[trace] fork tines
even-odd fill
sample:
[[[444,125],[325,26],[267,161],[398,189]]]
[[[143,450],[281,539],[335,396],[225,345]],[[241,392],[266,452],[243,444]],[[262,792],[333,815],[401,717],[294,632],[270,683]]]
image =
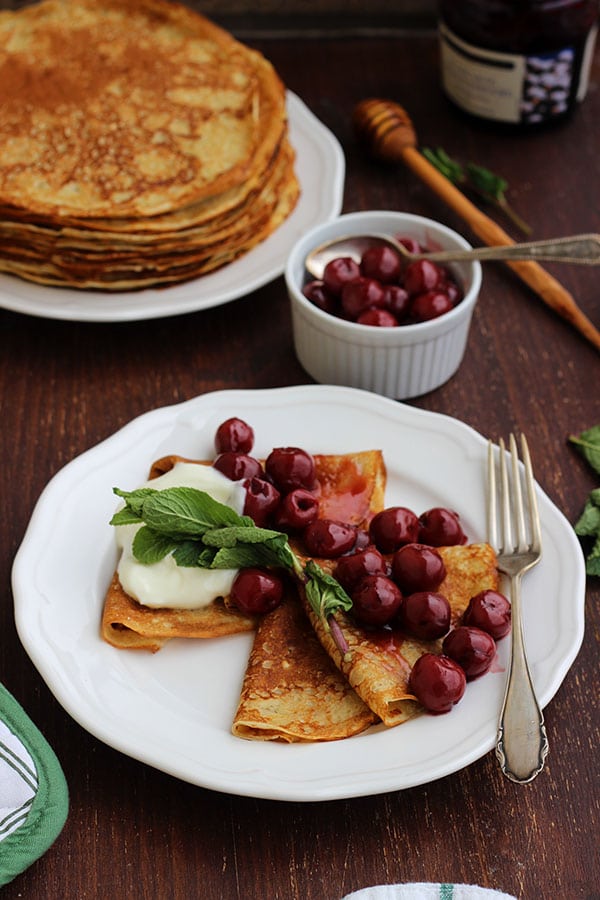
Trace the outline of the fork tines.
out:
[[[541,536],[539,515],[535,491],[535,484],[530,454],[526,438],[521,434],[521,450],[523,469],[520,469],[517,442],[514,434],[510,434],[508,450],[503,439],[499,438],[497,459],[492,441],[488,441],[488,539],[499,555],[529,551],[541,554]],[[524,493],[527,500],[527,516],[524,503]],[[498,510],[498,495],[500,499],[500,509]]]

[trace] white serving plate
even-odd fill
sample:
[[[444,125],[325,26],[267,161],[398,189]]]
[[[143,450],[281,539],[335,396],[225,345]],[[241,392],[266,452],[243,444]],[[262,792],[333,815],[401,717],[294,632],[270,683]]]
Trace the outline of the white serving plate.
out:
[[[230,732],[252,639],[250,634],[211,640],[173,640],[156,654],[115,649],[102,641],[99,629],[104,594],[116,563],[114,529],[108,524],[116,504],[112,486],[130,490],[145,481],[151,461],[168,453],[212,459],[214,432],[222,420],[238,414],[255,427],[257,456],[264,456],[275,446],[298,445],[312,452],[340,453],[380,447],[388,467],[387,505],[404,504],[419,513],[436,504],[457,509],[471,541],[485,540],[485,472],[487,441],[465,424],[446,416],[420,410],[353,388],[314,385],[264,390],[216,392],[144,414],[64,467],[50,482],[41,495],[14,564],[12,581],[19,638],[49,687],[66,711],[89,732],[115,749],[188,782],[224,792],[271,799],[315,801],[369,795],[422,784],[454,773],[494,747],[510,639],[501,640],[495,670],[469,684],[463,700],[446,716],[423,716],[391,730],[380,725],[347,740],[307,745],[244,741]],[[583,553],[569,523],[542,490],[538,492],[545,556],[524,581],[524,632],[534,682],[542,707],[552,699],[576,656],[583,637],[585,575]]]

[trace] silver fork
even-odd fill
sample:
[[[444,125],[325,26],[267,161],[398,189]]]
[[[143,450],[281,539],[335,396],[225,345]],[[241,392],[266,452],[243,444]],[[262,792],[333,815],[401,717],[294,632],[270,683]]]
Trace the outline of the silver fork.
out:
[[[505,693],[499,723],[496,752],[503,773],[514,782],[527,783],[533,780],[542,769],[548,752],[548,744],[543,715],[536,697],[526,657],[521,618],[521,577],[540,560],[542,554],[540,525],[531,460],[526,439],[521,435],[523,474],[520,467],[515,436],[510,434],[508,451],[500,438],[497,459],[492,441],[488,445],[488,538],[497,555],[499,570],[509,577],[512,609],[512,639],[510,661]],[[525,492],[522,488],[522,478],[525,486]]]

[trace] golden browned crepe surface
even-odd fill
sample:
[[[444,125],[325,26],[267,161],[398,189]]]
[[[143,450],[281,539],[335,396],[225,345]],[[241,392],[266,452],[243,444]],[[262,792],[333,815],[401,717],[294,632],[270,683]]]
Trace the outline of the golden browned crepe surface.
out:
[[[184,5],[162,0],[45,0],[39,4],[16,11],[0,12],[0,247],[0,269],[43,284],[118,290],[176,283],[227,264],[270,234],[290,213],[299,197],[293,155],[288,138],[284,88],[269,61]]]
[[[291,741],[327,741],[348,737],[364,730],[378,718],[358,696],[322,647],[296,596],[292,594],[278,607],[259,621],[232,729],[234,735],[248,739]]]

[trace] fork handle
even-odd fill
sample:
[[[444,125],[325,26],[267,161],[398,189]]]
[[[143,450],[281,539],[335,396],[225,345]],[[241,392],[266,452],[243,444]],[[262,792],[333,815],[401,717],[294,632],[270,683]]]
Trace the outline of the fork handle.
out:
[[[542,769],[549,749],[544,719],[535,694],[525,654],[520,608],[521,575],[513,575],[510,579],[513,622],[511,655],[505,695],[500,716],[496,754],[503,772],[510,780],[519,783],[527,783],[533,780]]]

